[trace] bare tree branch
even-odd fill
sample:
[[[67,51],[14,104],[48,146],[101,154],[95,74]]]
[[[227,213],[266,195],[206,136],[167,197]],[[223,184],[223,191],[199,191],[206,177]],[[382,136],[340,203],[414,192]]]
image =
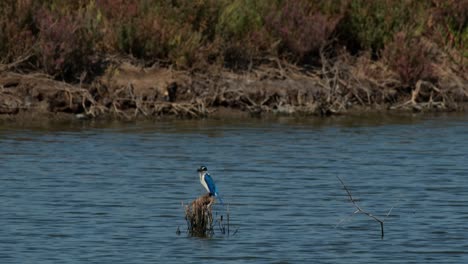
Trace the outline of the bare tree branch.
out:
[[[383,240],[384,236],[384,220],[388,217],[393,209],[394,207],[391,208],[388,212],[383,220],[382,220],[370,213],[361,208],[354,199],[351,193],[351,192],[345,184],[343,180],[338,176],[337,177],[346,191],[349,198],[352,203],[357,210],[351,215],[351,216],[357,213],[361,213],[366,215],[373,219],[380,224],[381,230],[381,237]],[[345,220],[341,220],[337,225],[337,226],[344,221]]]

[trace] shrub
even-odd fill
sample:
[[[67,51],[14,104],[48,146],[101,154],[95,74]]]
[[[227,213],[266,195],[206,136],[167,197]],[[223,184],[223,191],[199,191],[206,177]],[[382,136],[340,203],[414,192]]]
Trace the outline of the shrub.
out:
[[[163,15],[172,24],[177,24],[182,27],[187,28],[194,32],[198,32],[206,39],[210,41],[214,40],[216,27],[223,8],[229,1],[223,0],[200,0],[198,1],[172,1],[172,4],[162,5],[159,14]]]
[[[227,1],[219,0],[203,0],[199,1],[174,1],[170,4],[161,5],[157,13],[163,17],[171,31],[168,41],[168,59],[179,68],[200,68],[205,67],[209,60],[214,61],[219,54],[219,43],[216,37],[216,26],[223,8]]]
[[[189,67],[201,58],[199,51],[204,39],[214,32],[214,27],[210,21],[217,18],[216,11],[214,7],[218,2],[214,0],[202,1],[176,1],[168,2],[151,0],[138,2],[125,0],[112,1],[108,0],[99,0],[98,6],[104,15],[106,32],[104,37],[108,43],[112,43],[108,49],[111,51],[126,54],[143,59],[150,63],[156,61],[166,61],[175,65],[180,68]]]
[[[224,8],[221,15],[216,27],[217,34],[227,39],[232,38],[241,39],[249,33],[259,28],[263,24],[262,17],[262,10],[264,9],[263,2],[257,3],[260,1],[250,0],[235,0]]]
[[[43,8],[37,12],[35,19],[38,29],[38,54],[41,64],[45,71],[53,76],[60,77],[67,80],[76,79],[82,72],[87,70],[93,63],[94,46],[96,41],[91,33],[86,26],[84,12],[62,13],[59,11],[53,11],[46,8]]]
[[[138,14],[138,3],[134,1],[122,0],[98,0],[96,3],[98,9],[103,18],[103,40],[105,48],[108,52],[117,52],[129,54],[141,53],[138,47],[140,43],[136,38],[136,34],[137,30],[135,21],[134,21]]]
[[[257,0],[237,0],[230,3],[223,8],[220,18],[216,27],[217,39],[220,44],[221,54],[221,59],[225,67],[243,70],[247,69],[255,57],[267,54],[271,52],[271,47],[272,39],[269,33],[264,29],[264,19],[271,4],[271,1]]]
[[[188,68],[193,66],[197,63],[203,63],[203,56],[199,53],[201,49],[202,43],[202,37],[201,33],[192,31],[188,28],[181,28],[174,32],[172,37],[169,41],[169,49],[168,56],[170,60],[174,64],[179,68]]]
[[[33,21],[33,13],[36,8],[35,2],[31,0],[25,0],[21,1],[0,1],[0,63],[7,63],[12,62],[21,57],[31,52],[35,42],[35,34],[34,36],[35,29]]]
[[[339,26],[339,37],[351,51],[355,53],[364,50],[371,50],[375,58],[384,47],[386,43],[391,42],[395,33],[401,31],[411,25],[413,30],[419,30],[422,23],[420,19],[425,16],[426,1],[408,0],[375,0],[371,1],[363,0],[350,0],[349,4],[346,10],[345,15]]]
[[[319,11],[318,8],[308,1],[298,0],[286,0],[280,7],[279,12],[273,10],[266,20],[267,25],[274,34],[279,37],[282,43],[284,53],[290,52],[295,60],[300,61],[304,61],[309,54],[318,52],[320,48],[324,46],[329,39],[335,28],[340,18],[339,16],[327,15]]]
[[[400,32],[395,35],[393,41],[388,44],[383,51],[383,59],[390,68],[392,70],[398,74],[403,86],[407,87],[411,87],[415,85],[418,80],[429,80],[435,78],[432,63],[434,59],[434,52],[427,42],[421,37],[410,36],[403,32]]]
[[[433,0],[433,7],[431,10],[431,14],[428,19],[427,24],[427,33],[426,35],[444,47],[460,50],[464,57],[468,57],[468,46],[465,44],[468,43],[468,0],[451,0],[447,1],[437,0]]]

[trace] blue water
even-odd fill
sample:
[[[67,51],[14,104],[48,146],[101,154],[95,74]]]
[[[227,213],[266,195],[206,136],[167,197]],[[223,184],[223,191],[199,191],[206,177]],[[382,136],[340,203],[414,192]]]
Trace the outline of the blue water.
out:
[[[291,118],[229,120],[186,120],[124,123],[74,122],[62,124],[44,123],[32,124],[0,123],[0,263],[378,263],[468,263],[468,115],[415,116],[407,115],[296,119]],[[207,165],[230,212],[231,230],[238,230],[234,235],[227,236],[216,232],[212,238],[190,237],[186,232],[183,206],[203,193],[196,170],[199,165]],[[363,209],[384,220],[385,238],[381,240],[379,223],[362,214],[352,214],[356,211],[336,176],[343,179],[357,202]],[[227,209],[215,204],[215,212],[222,214]]]

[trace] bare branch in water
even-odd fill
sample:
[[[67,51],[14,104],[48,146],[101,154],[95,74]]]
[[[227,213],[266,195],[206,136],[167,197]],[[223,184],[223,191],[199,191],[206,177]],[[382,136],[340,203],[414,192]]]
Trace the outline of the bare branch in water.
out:
[[[343,180],[338,176],[337,177],[346,191],[349,198],[352,203],[357,210],[351,215],[350,216],[343,219],[335,226],[337,226],[343,222],[346,219],[354,215],[354,214],[361,213],[366,215],[373,219],[380,224],[381,230],[381,237],[383,240],[384,236],[384,223],[385,219],[389,216],[394,207],[393,205],[391,209],[390,209],[383,220],[366,211],[359,206],[356,201],[353,197],[350,190],[348,188],[345,184]]]

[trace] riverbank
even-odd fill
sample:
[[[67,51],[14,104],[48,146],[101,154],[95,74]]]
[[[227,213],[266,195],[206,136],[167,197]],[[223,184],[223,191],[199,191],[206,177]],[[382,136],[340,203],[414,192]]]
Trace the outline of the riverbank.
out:
[[[267,114],[288,115],[319,115],[323,116],[364,112],[410,111],[465,111],[468,98],[468,81],[461,76],[453,75],[448,78],[439,80],[438,84],[418,79],[414,87],[406,87],[381,64],[369,60],[365,63],[349,55],[331,61],[326,61],[321,68],[304,69],[276,60],[247,72],[237,73],[225,69],[203,72],[180,71],[162,67],[146,67],[136,66],[126,62],[120,62],[108,67],[102,75],[87,83],[70,83],[54,80],[51,76],[44,74],[22,74],[11,72],[0,73],[0,115],[3,119],[13,116],[72,118],[114,118],[126,120],[146,118],[174,117],[191,118],[214,117],[222,115],[234,115],[259,116]],[[356,65],[349,62],[355,60]]]

